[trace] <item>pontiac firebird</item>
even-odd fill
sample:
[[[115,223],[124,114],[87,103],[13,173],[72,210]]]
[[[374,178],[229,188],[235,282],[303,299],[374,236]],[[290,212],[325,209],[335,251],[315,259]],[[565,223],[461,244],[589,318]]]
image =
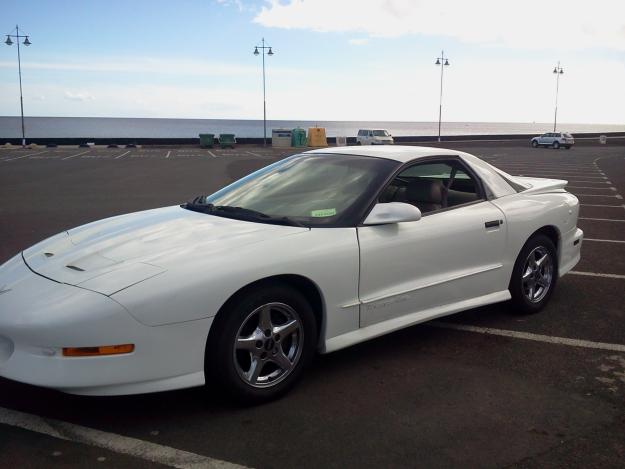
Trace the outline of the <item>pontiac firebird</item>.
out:
[[[583,234],[577,227],[578,199],[565,190],[566,181],[512,176],[469,154],[435,147],[331,147],[294,155],[244,177],[213,194],[198,197],[185,204],[112,217],[63,232],[21,252],[0,267],[0,377],[81,395],[116,395],[153,392],[204,385],[217,386],[243,401],[258,402],[280,396],[295,383],[316,352],[327,353],[412,325],[471,308],[509,300],[510,310],[531,314],[545,307],[559,279],[578,262]]]

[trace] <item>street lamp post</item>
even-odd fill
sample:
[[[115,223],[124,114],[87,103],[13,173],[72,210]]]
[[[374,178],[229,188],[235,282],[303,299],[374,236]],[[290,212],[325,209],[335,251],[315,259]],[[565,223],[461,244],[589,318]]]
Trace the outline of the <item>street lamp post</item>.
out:
[[[443,82],[443,74],[445,66],[449,66],[448,60],[444,55],[444,51],[441,51],[441,57],[437,57],[435,64],[441,66],[440,86],[439,109],[438,135],[438,142],[441,142],[441,131],[442,109]]]
[[[560,74],[561,76],[564,72],[563,68],[560,66],[560,62],[558,60],[558,65],[554,68],[553,72],[556,76],[556,96],[555,100],[554,123],[554,127],[553,131],[556,132],[557,119],[558,99],[559,86],[559,82]]]
[[[11,46],[13,43],[12,38],[16,39],[17,48],[18,64],[20,95],[21,117],[22,141],[22,147],[25,147],[26,143],[25,136],[24,113],[23,104],[22,87],[21,68],[20,45],[20,39],[24,37],[23,45],[28,46],[31,44],[28,35],[20,35],[19,28],[16,24],[15,30],[15,34],[7,34],[7,38],[5,42],[6,45]]]
[[[262,38],[261,44],[256,46],[254,50],[254,55],[258,56],[260,53],[262,56],[262,61],[263,83],[263,124],[264,132],[263,141],[263,145],[266,146],[267,135],[266,122],[266,101],[265,68],[265,55],[271,56],[274,55],[271,46],[266,46],[264,38]]]

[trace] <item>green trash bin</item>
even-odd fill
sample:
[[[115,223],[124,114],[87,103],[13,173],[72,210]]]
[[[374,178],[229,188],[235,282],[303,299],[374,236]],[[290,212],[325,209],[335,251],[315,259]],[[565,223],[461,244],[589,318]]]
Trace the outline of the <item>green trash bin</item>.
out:
[[[219,137],[219,142],[222,149],[229,147],[233,149],[235,148],[236,141],[235,134],[220,134]]]
[[[214,134],[199,134],[200,142],[200,146],[203,148],[212,148],[214,144]]]
[[[292,130],[291,145],[293,147],[306,147],[307,143],[306,130],[301,128],[297,128]]]

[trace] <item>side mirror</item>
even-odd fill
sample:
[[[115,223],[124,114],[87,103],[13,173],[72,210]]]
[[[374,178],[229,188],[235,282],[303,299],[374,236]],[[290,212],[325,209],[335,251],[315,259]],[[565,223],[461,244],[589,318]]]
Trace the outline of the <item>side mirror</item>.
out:
[[[392,224],[404,222],[417,221],[421,219],[421,211],[416,207],[407,203],[395,202],[391,202],[387,203],[377,203],[366,218],[363,224],[366,225],[377,225]]]

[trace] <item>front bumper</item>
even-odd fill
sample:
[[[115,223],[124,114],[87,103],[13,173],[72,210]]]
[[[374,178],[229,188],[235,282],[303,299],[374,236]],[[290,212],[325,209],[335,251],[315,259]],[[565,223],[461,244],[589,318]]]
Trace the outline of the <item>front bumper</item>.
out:
[[[104,295],[77,287],[55,282],[31,272],[19,254],[0,268],[0,312],[0,376],[13,380],[76,394],[107,395],[144,393],[195,386],[204,384],[204,356],[206,340],[212,319],[201,320],[155,327],[145,326],[136,321],[121,304]],[[62,356],[62,347],[88,347],[128,343],[136,344],[134,352],[122,355],[73,358]]]

